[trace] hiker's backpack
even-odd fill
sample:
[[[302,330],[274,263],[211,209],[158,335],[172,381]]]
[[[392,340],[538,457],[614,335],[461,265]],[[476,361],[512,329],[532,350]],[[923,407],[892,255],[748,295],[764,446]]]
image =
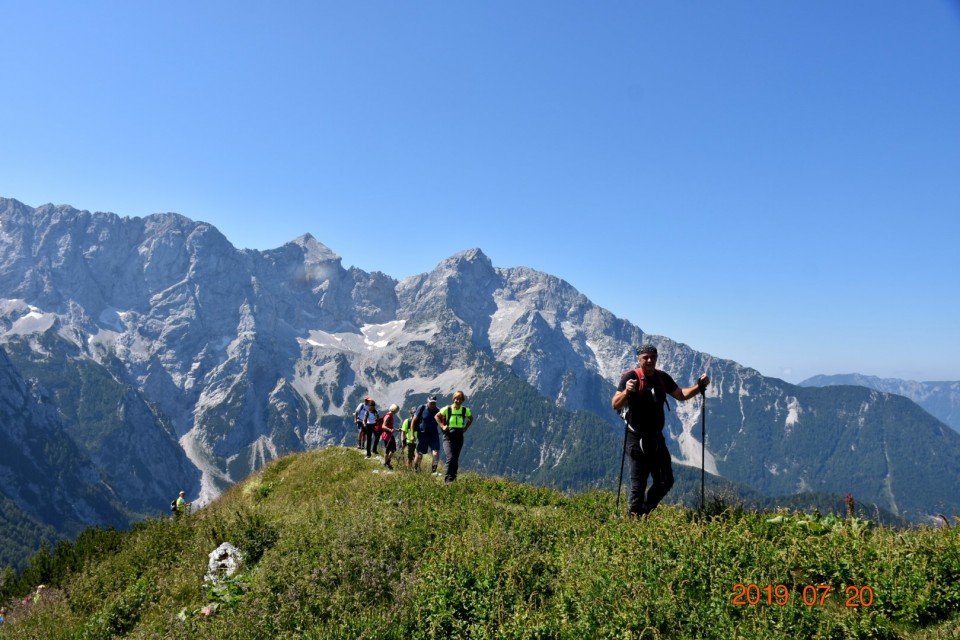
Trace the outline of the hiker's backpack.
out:
[[[170,508],[171,512],[176,512],[177,510],[177,500],[175,499],[173,500],[172,500],[170,504]]]
[[[417,430],[420,434],[424,432],[424,421],[423,416],[426,411],[427,404],[422,404],[417,410],[414,417],[414,420],[417,420]],[[411,432],[413,431],[411,424]]]
[[[376,433],[381,433],[383,429],[382,430],[383,425],[384,417],[378,414],[375,424],[374,429]]]
[[[468,415],[466,407],[461,406],[461,410],[459,413],[455,414],[452,413],[452,408],[449,404],[443,411],[447,427],[450,428],[450,420],[452,415],[456,415],[461,419],[463,426],[466,426],[467,415]]]
[[[385,428],[387,422],[386,418],[389,416],[391,418],[390,422],[391,428],[395,423],[395,419],[393,414],[388,411],[383,417],[379,424],[380,425],[381,439],[388,443],[391,438],[394,438],[396,429],[392,429],[392,430]]]
[[[663,397],[662,402],[668,411],[671,411],[670,403],[668,401],[668,395],[662,379],[660,370],[656,368],[653,375],[649,379],[644,376],[640,367],[633,370],[637,377],[638,383],[637,393],[641,394],[645,392],[653,393],[655,399],[657,387],[661,389],[663,393]]]

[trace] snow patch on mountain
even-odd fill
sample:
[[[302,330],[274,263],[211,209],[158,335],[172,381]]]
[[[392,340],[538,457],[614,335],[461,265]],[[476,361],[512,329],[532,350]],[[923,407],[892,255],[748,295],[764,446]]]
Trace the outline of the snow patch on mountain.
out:
[[[45,332],[53,326],[57,318],[55,314],[44,312],[40,309],[20,299],[0,299],[0,326],[7,327],[3,332],[3,336],[18,335],[27,335]]]
[[[365,325],[359,329],[359,333],[351,331],[337,332],[330,332],[318,329],[306,330],[307,338],[297,338],[301,344],[323,349],[329,349],[354,353],[362,353],[385,348],[389,346],[398,346],[410,341],[410,335],[405,333],[405,320],[396,320],[385,323]]]
[[[112,307],[106,307],[100,314],[98,319],[101,324],[117,332],[123,332],[127,329],[123,319],[124,313],[121,311]]]
[[[379,325],[368,325],[361,328],[361,333],[364,337],[364,344],[368,349],[377,348],[383,348],[389,345],[402,335],[405,322],[398,320]]]
[[[21,317],[13,325],[9,333],[23,335],[42,333],[50,329],[54,324],[56,320],[55,314],[43,313],[38,310],[31,310],[31,312]]]

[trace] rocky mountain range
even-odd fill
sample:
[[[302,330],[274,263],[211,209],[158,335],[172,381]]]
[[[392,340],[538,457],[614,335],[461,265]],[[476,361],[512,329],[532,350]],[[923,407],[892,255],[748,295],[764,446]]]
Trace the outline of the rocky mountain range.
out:
[[[6,452],[30,451],[34,441],[63,443],[70,453],[35,463],[51,482],[88,487],[97,507],[61,506],[64,522],[113,522],[120,512],[131,517],[161,511],[180,487],[202,504],[268,461],[289,451],[356,442],[351,413],[365,394],[410,409],[435,392],[444,400],[461,388],[478,418],[464,450],[463,467],[573,490],[616,484],[624,428],[609,403],[621,372],[634,365],[636,345],[648,340],[659,345],[660,366],[684,386],[708,370],[706,456],[700,456],[700,399],[674,404],[668,418],[669,445],[676,462],[740,483],[768,496],[808,491],[854,494],[860,502],[918,519],[934,513],[960,511],[960,435],[904,397],[861,387],[801,387],[763,376],[749,367],[699,351],[665,336],[654,336],[600,308],[562,279],[524,267],[498,268],[478,248],[452,255],[430,272],[401,280],[342,266],[340,257],[309,234],[269,251],[237,250],[215,227],[171,213],[134,218],[51,205],[33,208],[11,199],[0,200],[0,372],[9,378],[10,412],[24,418],[0,424]],[[0,492],[26,507],[24,469],[0,459]],[[66,457],[81,465],[71,476],[61,466]]]
[[[3,519],[9,519],[13,508],[17,520],[25,514],[36,526],[36,534],[45,525],[73,536],[91,525],[123,526],[129,516],[121,507],[101,468],[94,464],[65,432],[54,400],[43,393],[35,393],[28,382],[21,377],[4,352],[0,351],[0,473],[0,485],[3,489]]]
[[[960,381],[931,381],[921,382],[910,380],[877,377],[853,373],[851,374],[825,375],[815,376],[801,382],[800,386],[815,387],[849,385],[860,386],[909,398],[925,409],[932,415],[960,433]]]

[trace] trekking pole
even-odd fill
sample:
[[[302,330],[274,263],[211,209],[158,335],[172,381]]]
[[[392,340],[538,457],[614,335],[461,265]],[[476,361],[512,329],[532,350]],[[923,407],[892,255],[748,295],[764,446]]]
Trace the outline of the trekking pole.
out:
[[[705,462],[704,464],[705,455],[705,388],[701,388],[701,504],[701,516],[704,512],[705,508]]]
[[[619,515],[619,504],[622,485],[622,481],[625,458],[628,423],[625,412],[619,413],[624,420],[624,438],[622,455],[621,460],[620,475],[619,475],[617,495],[615,511],[615,515]]]

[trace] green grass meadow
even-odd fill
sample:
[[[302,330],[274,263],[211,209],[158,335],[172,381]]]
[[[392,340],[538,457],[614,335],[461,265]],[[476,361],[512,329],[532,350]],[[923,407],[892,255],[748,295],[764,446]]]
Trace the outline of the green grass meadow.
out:
[[[127,534],[94,531],[33,563],[24,575],[49,584],[41,601],[24,604],[21,599],[36,585],[8,580],[3,589],[13,598],[0,638],[74,639],[153,638],[261,639],[266,638],[625,638],[951,638],[960,636],[960,539],[956,528],[890,529],[858,519],[784,512],[762,514],[716,508],[707,516],[678,506],[662,506],[641,521],[616,516],[612,491],[566,494],[466,472],[451,486],[426,473],[389,472],[352,449],[333,447],[281,458],[188,518],[148,520]],[[210,552],[227,540],[245,554],[239,572],[213,583],[204,580]]]

